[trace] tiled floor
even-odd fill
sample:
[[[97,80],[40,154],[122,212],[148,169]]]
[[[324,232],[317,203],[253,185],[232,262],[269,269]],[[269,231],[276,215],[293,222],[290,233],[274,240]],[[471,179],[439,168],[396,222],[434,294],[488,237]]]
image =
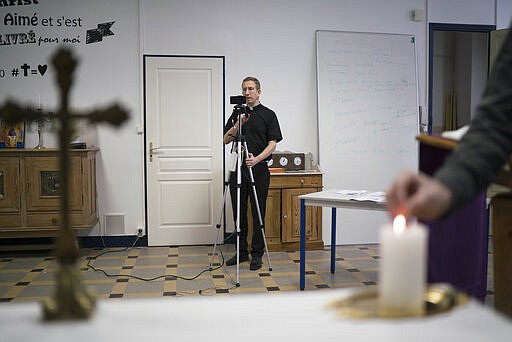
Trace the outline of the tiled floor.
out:
[[[263,268],[257,271],[249,271],[249,262],[241,263],[239,276],[240,286],[236,287],[236,266],[220,266],[217,257],[213,265],[213,270],[209,270],[212,246],[185,246],[181,247],[149,247],[90,249],[83,249],[80,267],[83,273],[83,281],[98,298],[121,298],[202,295],[222,295],[260,292],[275,293],[281,291],[299,291],[299,253],[295,251],[270,253],[272,271],[268,270],[267,258],[265,254]],[[306,269],[306,290],[316,289],[367,286],[377,286],[378,245],[337,246],[336,274],[330,274],[330,250],[308,251]],[[0,252],[0,303],[44,300],[53,293],[56,262],[50,250],[40,252]],[[224,245],[219,248],[226,260],[234,254],[234,245]],[[492,266],[489,272],[489,286],[492,290]],[[492,303],[492,291],[489,291],[488,301]]]

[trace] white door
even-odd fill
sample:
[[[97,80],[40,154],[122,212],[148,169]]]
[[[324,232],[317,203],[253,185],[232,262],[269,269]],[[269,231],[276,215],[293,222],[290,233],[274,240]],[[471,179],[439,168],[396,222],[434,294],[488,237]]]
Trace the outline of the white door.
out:
[[[148,242],[149,246],[208,244],[213,243],[217,233],[215,218],[220,214],[223,197],[223,104],[224,98],[223,57],[191,57],[145,56],[145,81],[146,155]]]

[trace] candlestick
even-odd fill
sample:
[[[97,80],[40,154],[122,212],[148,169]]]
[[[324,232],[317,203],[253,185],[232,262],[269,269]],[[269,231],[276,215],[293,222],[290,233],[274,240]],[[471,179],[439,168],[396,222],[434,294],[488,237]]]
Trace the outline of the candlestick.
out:
[[[424,299],[424,294],[426,286],[427,242],[428,232],[425,226],[416,223],[407,225],[403,216],[399,215],[394,221],[392,226],[388,224],[382,227],[380,233],[380,252],[381,256],[379,268],[379,294],[378,301],[380,314],[387,316],[414,316],[423,315],[425,310]]]

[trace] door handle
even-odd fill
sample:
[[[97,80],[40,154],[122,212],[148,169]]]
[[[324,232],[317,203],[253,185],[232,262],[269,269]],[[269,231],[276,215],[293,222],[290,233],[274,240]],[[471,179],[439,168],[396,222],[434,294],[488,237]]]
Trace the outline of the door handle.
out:
[[[150,162],[152,162],[153,158],[153,154],[157,154],[158,152],[159,147],[158,149],[158,147],[154,148],[152,142],[150,142],[149,147],[149,152]]]

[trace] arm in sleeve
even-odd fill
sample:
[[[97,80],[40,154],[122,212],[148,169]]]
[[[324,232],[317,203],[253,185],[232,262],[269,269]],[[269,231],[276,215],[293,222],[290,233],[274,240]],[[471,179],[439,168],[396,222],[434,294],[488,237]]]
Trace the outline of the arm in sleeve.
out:
[[[453,209],[459,208],[470,201],[488,186],[497,175],[512,153],[512,35],[508,34],[499,54],[470,128],[451,155],[447,159],[444,165],[433,175],[449,188],[453,195]]]

